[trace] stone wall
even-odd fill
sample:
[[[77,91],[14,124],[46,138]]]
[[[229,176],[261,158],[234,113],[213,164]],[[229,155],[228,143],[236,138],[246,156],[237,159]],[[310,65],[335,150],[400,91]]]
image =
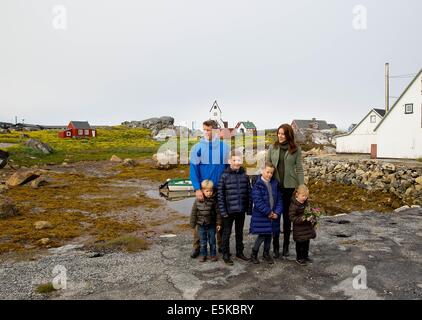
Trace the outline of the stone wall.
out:
[[[339,160],[333,160],[325,158],[308,157],[304,159],[305,182],[309,181],[309,179],[330,182],[337,182],[349,185],[354,185],[369,190],[378,190],[383,192],[395,194],[406,204],[411,205],[422,205],[422,167],[413,167],[401,165],[375,160],[357,160],[353,161]]]

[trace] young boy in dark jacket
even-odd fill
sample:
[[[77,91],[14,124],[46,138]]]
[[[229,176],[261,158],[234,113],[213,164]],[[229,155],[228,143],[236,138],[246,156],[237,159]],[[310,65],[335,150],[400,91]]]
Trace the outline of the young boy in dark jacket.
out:
[[[204,201],[200,201],[196,199],[193,205],[191,213],[190,224],[192,228],[196,228],[198,225],[198,230],[200,241],[200,251],[199,262],[205,262],[208,253],[207,246],[209,242],[211,261],[217,261],[216,242],[216,231],[219,231],[221,227],[221,216],[218,212],[216,195],[213,189],[213,182],[210,180],[204,180],[201,184],[201,189],[204,195]]]
[[[245,217],[245,213],[249,213],[252,209],[250,193],[251,190],[249,178],[242,166],[243,160],[243,155],[239,152],[232,152],[229,161],[230,166],[223,173],[220,179],[218,187],[218,203],[221,215],[223,219],[223,242],[222,247],[223,259],[225,263],[232,265],[233,263],[230,257],[230,239],[233,223],[235,223],[236,253],[236,257],[242,260],[248,261],[249,260],[243,253],[244,248],[243,241],[243,230]]]
[[[259,235],[258,236],[252,249],[252,254],[251,258],[253,263],[259,263],[258,256],[259,248],[264,241],[263,259],[271,264],[275,263],[269,253],[272,236],[280,233],[280,220],[283,209],[280,190],[279,189],[277,180],[272,177],[275,169],[274,165],[267,162],[261,176],[256,181],[252,189],[253,208],[250,229],[250,233]]]
[[[315,228],[316,220],[312,218],[309,220],[307,220],[304,214],[306,208],[308,204],[307,200],[309,195],[309,189],[304,185],[300,185],[297,190],[293,195],[289,209],[289,217],[293,224],[293,238],[296,243],[296,252],[297,256],[296,261],[299,265],[306,265],[306,262],[312,262],[312,259],[309,258],[309,249],[310,239],[314,239],[316,236]]]

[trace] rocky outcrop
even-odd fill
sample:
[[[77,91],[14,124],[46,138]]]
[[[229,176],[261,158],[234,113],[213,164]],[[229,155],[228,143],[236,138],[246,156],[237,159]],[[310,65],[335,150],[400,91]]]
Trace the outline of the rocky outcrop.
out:
[[[111,162],[115,162],[118,163],[122,162],[122,159],[115,155],[112,155],[112,157],[110,159]]]
[[[177,167],[178,163],[178,153],[170,150],[167,150],[153,155],[152,160],[153,158],[155,168],[162,170],[168,170]]]
[[[19,214],[18,210],[12,200],[6,197],[0,195],[0,219],[7,218],[15,216]]]
[[[45,229],[49,229],[53,228],[53,226],[50,222],[46,221],[38,221],[34,223],[34,225],[35,229],[40,230]]]
[[[9,187],[14,187],[28,183],[36,179],[40,176],[40,174],[34,171],[29,171],[25,170],[23,171],[18,171],[16,172],[7,179],[6,184]]]
[[[164,117],[156,118],[151,118],[140,121],[126,121],[121,124],[123,125],[132,128],[143,128],[151,130],[151,134],[152,136],[156,136],[160,130],[167,128],[170,129],[174,129],[174,118],[167,116],[162,116]]]
[[[45,154],[51,154],[53,151],[53,149],[47,144],[40,141],[36,139],[32,139],[32,138],[25,142],[25,146],[37,151],[39,151]]]
[[[306,179],[321,180],[327,182],[334,182],[334,181],[348,185],[354,185],[369,190],[377,190],[391,193],[403,200],[403,202],[409,205],[422,205],[422,167],[416,167],[412,168],[376,160],[360,160],[350,161],[308,157],[304,159],[304,167]]]

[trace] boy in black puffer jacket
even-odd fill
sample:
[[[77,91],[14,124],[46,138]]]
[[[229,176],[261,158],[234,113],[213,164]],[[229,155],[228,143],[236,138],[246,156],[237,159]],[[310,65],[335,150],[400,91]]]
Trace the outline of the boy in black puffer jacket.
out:
[[[218,261],[216,250],[216,231],[219,231],[221,227],[221,216],[218,212],[216,195],[213,189],[213,182],[210,180],[204,180],[201,184],[201,189],[204,195],[204,201],[199,201],[196,199],[193,205],[191,213],[190,224],[192,228],[198,227],[198,231],[200,242],[200,253],[199,262],[205,262],[206,260],[208,251],[206,246],[209,242],[211,261]]]
[[[223,239],[222,250],[224,262],[231,265],[233,262],[230,257],[230,239],[233,223],[235,223],[236,253],[236,257],[242,260],[248,261],[249,260],[243,253],[244,248],[243,241],[243,230],[245,217],[245,213],[251,213],[252,208],[250,180],[242,166],[243,160],[243,155],[239,152],[233,152],[230,157],[229,164],[231,166],[224,171],[220,179],[218,187],[218,203],[221,215],[223,219]]]

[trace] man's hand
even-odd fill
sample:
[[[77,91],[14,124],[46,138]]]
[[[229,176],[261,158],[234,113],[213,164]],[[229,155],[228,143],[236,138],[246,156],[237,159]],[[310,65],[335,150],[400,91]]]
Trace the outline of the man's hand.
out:
[[[221,225],[217,225],[216,229],[218,233],[221,229]]]
[[[204,202],[204,195],[202,191],[203,190],[196,190],[195,194],[198,201],[202,202],[203,200]]]

